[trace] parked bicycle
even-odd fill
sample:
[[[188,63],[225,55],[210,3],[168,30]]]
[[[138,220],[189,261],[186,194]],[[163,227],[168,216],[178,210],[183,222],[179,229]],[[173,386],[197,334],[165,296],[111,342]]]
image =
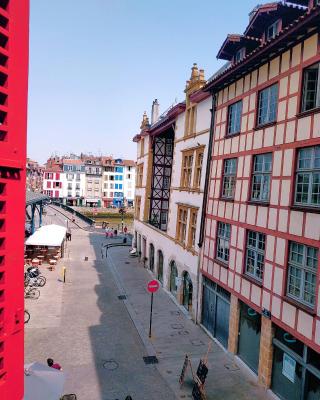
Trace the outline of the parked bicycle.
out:
[[[24,297],[27,298],[34,299],[38,299],[40,296],[40,290],[34,287],[27,286],[24,290]]]
[[[28,269],[24,276],[25,282],[25,286],[29,286],[42,287],[46,284],[46,278],[42,275],[40,275],[38,269],[36,268],[32,269]]]

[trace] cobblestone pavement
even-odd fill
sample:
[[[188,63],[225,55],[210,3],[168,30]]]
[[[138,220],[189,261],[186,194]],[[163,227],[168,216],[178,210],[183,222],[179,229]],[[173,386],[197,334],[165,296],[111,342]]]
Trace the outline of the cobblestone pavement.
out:
[[[72,243],[68,242],[67,258],[60,261],[56,271],[52,272],[42,269],[49,281],[41,291],[40,300],[28,300],[26,305],[31,314],[31,320],[26,327],[25,350],[26,362],[38,361],[43,362],[50,356],[62,365],[67,377],[65,392],[76,393],[80,400],[122,400],[129,394],[136,400],[186,399],[191,398],[192,384],[190,371],[188,371],[184,385],[180,388],[178,381],[185,354],[189,354],[195,370],[200,358],[205,355],[210,340],[200,327],[196,326],[164,290],[160,289],[155,295],[153,329],[153,335],[151,341],[147,338],[149,319],[150,296],[146,290],[146,283],[150,278],[149,272],[137,263],[136,259],[129,258],[127,247],[115,247],[109,249],[107,259],[105,255],[106,240],[103,235],[73,228]],[[252,375],[238,366],[234,359],[212,341],[209,357],[209,371],[206,385],[207,399],[265,399],[269,398],[265,392],[255,384]],[[154,365],[146,365],[142,357],[155,354],[160,362]],[[67,267],[67,280],[65,284],[60,280],[62,265]],[[118,295],[126,295],[128,299],[120,300]]]

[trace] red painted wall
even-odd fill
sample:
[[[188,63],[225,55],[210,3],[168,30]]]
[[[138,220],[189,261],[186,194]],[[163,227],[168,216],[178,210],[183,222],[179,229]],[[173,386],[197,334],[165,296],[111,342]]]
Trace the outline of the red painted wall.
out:
[[[0,232],[0,400],[22,400],[23,394],[24,332],[24,311],[23,280],[25,201],[25,177],[26,155],[28,69],[29,21],[29,0],[0,0],[0,13],[7,23],[0,23],[0,33],[1,43],[6,42],[5,47],[0,47],[0,117],[2,121],[0,128],[0,218],[3,222]]]

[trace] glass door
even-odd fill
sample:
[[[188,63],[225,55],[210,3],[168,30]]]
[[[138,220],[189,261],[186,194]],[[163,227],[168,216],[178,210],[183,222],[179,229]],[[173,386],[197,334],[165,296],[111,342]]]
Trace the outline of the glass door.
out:
[[[239,331],[238,356],[256,373],[258,372],[259,357],[260,345],[261,323],[261,315],[254,310],[243,303],[241,305]]]

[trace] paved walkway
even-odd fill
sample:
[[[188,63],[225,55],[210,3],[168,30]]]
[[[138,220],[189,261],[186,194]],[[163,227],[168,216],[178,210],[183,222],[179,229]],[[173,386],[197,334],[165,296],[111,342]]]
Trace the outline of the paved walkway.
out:
[[[146,283],[150,278],[149,272],[138,264],[137,260],[129,257],[127,247],[117,247],[109,249],[107,259],[103,256],[102,247],[106,242],[104,236],[74,228],[68,253],[69,257],[62,262],[67,268],[67,284],[58,281],[62,261],[55,272],[44,271],[48,278],[48,283],[41,291],[41,298],[36,301],[28,300],[27,306],[31,314],[31,321],[26,327],[26,363],[36,360],[44,362],[48,356],[61,363],[67,376],[65,392],[76,392],[80,400],[123,400],[129,393],[135,400],[186,399],[191,398],[192,380],[188,370],[185,384],[180,388],[178,381],[185,354],[190,355],[194,369],[205,354],[210,341],[208,336],[188,318],[166,293],[161,289],[155,294],[153,333],[151,343],[147,337],[149,320],[150,295],[146,291]],[[229,355],[212,341],[209,357],[209,371],[206,387],[208,400],[212,399],[267,399],[267,394],[252,381],[252,376],[237,366]],[[159,363],[155,365],[146,365],[142,357],[153,354],[157,356]],[[121,300],[117,297],[123,294],[127,295],[127,300]]]

